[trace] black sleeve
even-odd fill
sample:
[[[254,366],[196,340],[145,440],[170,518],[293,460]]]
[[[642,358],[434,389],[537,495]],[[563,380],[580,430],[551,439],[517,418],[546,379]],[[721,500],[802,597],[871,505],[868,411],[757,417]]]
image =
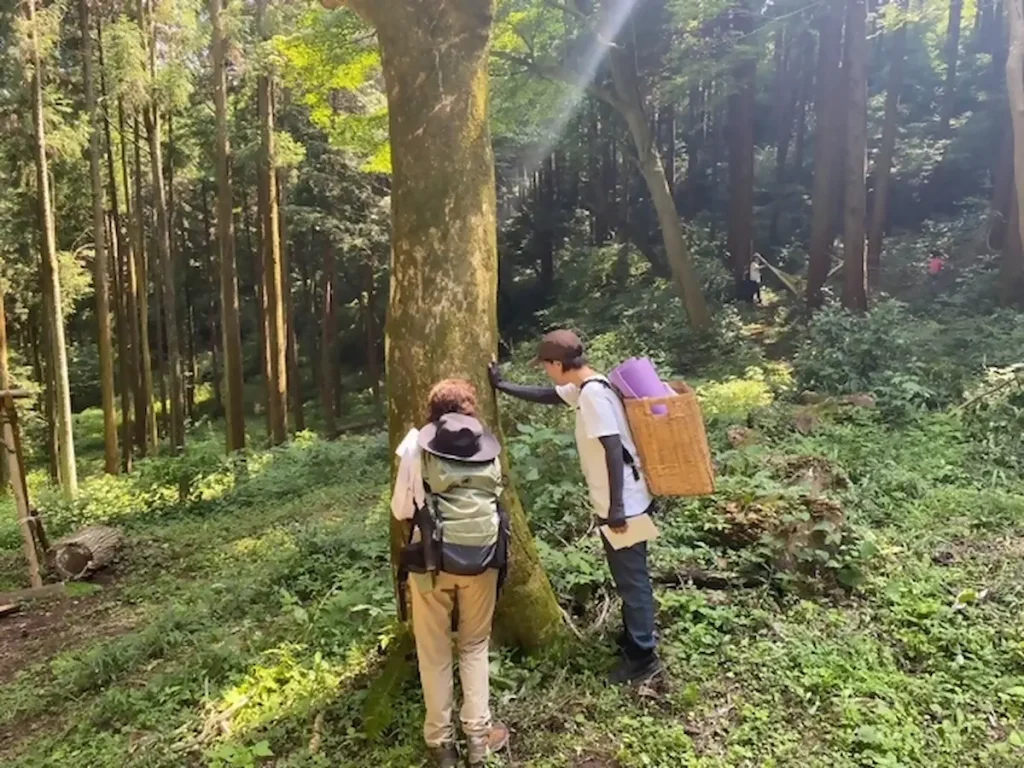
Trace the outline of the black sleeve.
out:
[[[609,475],[609,519],[622,519],[625,515],[623,500],[624,474],[625,467],[623,446],[619,435],[610,435],[612,436],[600,437],[600,441],[605,451],[606,464]]]
[[[496,386],[497,390],[521,400],[544,405],[566,405],[565,401],[560,397],[554,387],[519,385],[504,381],[500,381]]]

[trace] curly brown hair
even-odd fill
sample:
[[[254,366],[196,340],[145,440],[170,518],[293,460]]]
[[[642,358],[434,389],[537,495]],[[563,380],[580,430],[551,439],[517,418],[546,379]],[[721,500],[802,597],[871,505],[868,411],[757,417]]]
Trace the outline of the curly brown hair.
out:
[[[449,378],[438,383],[431,389],[428,399],[429,422],[437,422],[444,414],[457,413],[473,417],[477,417],[477,393],[471,382],[462,378]]]

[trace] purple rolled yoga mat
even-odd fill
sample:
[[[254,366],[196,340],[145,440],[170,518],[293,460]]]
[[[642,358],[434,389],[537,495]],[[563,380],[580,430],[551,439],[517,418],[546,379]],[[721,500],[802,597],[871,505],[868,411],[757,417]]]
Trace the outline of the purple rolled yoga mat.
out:
[[[630,358],[617,367],[610,375],[610,381],[617,387],[624,397],[631,398],[655,398],[669,396],[675,394],[669,385],[662,382],[652,362],[647,358]],[[651,410],[658,415],[662,415],[668,411],[664,406],[656,406]]]

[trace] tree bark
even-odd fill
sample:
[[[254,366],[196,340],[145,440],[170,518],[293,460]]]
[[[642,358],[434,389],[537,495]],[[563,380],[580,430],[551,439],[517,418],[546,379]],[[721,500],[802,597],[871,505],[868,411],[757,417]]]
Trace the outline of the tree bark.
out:
[[[138,284],[138,303],[140,346],[139,356],[143,385],[143,400],[145,404],[145,442],[139,446],[143,456],[150,452],[155,453],[158,442],[158,431],[155,402],[152,355],[149,328],[149,294],[150,286],[147,242],[146,235],[146,212],[142,194],[142,184],[145,171],[141,159],[141,132],[137,114],[133,120],[135,191],[137,222],[137,246],[135,250],[136,268]]]
[[[133,447],[131,362],[131,352],[128,337],[124,292],[124,258],[119,240],[115,233],[116,223],[112,214],[109,218],[109,228],[112,259],[110,269],[115,300],[115,315],[117,330],[118,363],[120,383],[122,430],[122,446],[120,466],[123,472],[130,473],[132,469]]]
[[[395,447],[409,428],[422,424],[427,395],[436,381],[462,371],[477,385],[482,419],[496,429],[499,424],[496,403],[485,369],[497,352],[497,261],[494,163],[487,117],[488,57],[494,0],[404,0],[381,7],[369,4],[361,8],[377,27],[388,100],[393,159],[393,225],[392,290],[387,326],[387,359],[390,438]],[[512,519],[511,568],[499,609],[496,628],[500,638],[536,649],[561,629],[558,603],[540,564],[522,506],[511,486],[504,497]],[[392,526],[393,553],[401,545],[402,526]]]
[[[213,28],[212,45],[216,131],[215,153],[217,188],[217,232],[220,278],[221,323],[226,395],[227,452],[239,451],[245,447],[245,423],[243,389],[243,364],[240,325],[240,304],[236,261],[230,150],[227,120],[227,91],[225,65],[226,40],[221,17],[222,5],[221,0],[210,0],[210,10]]]
[[[620,48],[611,48],[607,54],[615,91],[615,105],[628,125],[637,155],[639,168],[649,190],[661,231],[666,254],[673,279],[691,325],[700,332],[711,327],[711,316],[686,244],[680,219],[644,108],[640,85],[633,58]]]
[[[1024,288],[1024,254],[1021,247],[1024,242],[1024,2],[1020,0],[1005,0],[1005,8],[1009,23],[1010,37],[1009,49],[1006,64],[1007,89],[1012,121],[1014,182],[1013,191],[1014,200],[1010,220],[1012,229],[1008,231],[1001,273],[1005,301],[1016,295],[1016,301],[1020,303],[1020,289]]]
[[[271,444],[281,444],[287,440],[287,349],[281,266],[281,251],[274,149],[274,109],[271,77],[265,71],[258,79],[258,107],[261,135],[258,202],[262,234],[264,294],[267,311],[267,342],[269,357],[268,401]],[[256,19],[258,34],[263,41],[269,39],[266,16],[268,0],[256,0]]]
[[[836,179],[843,154],[842,144],[836,146],[844,115],[842,108],[843,103],[841,61],[843,20],[840,0],[827,0],[820,24],[815,112],[816,116],[811,228],[809,245],[808,304],[811,308],[820,307],[823,301],[822,291],[829,272],[833,235],[833,218],[838,192]]]
[[[730,256],[734,280],[739,284],[752,260],[754,159],[754,121],[757,60],[746,55],[734,67],[733,74],[736,84],[736,91],[729,96],[728,108],[729,156],[729,195],[727,245]],[[743,4],[734,10],[732,29],[741,36],[752,31],[752,20],[749,9]]]
[[[110,310],[109,275],[106,244],[106,227],[103,200],[104,196],[101,172],[101,141],[102,129],[94,82],[92,49],[93,45],[88,0],[78,0],[80,29],[82,40],[83,75],[86,110],[90,126],[89,145],[89,173],[92,202],[92,230],[94,245],[94,290],[96,304],[101,394],[104,430],[104,469],[107,474],[117,474],[119,467],[117,420],[115,408],[113,349]]]
[[[946,72],[940,118],[943,133],[948,133],[956,108],[956,84],[960,45],[962,10],[963,0],[950,0],[950,4],[945,57]]]
[[[869,229],[867,263],[869,287],[878,288],[880,278],[881,256],[887,216],[888,196],[889,185],[898,131],[898,109],[903,77],[903,63],[906,53],[907,21],[901,17],[899,27],[893,32],[889,60],[889,70],[882,137],[874,169],[874,196]],[[908,0],[900,0],[901,13],[906,11]]]
[[[111,563],[124,542],[122,534],[117,529],[107,526],[91,526],[63,539],[55,544],[53,550],[53,563],[54,569],[63,581],[82,579]]]
[[[121,379],[122,421],[121,470],[130,473],[133,464],[135,441],[134,403],[139,389],[137,370],[137,321],[133,322],[135,281],[131,250],[123,229],[119,206],[110,115],[108,111],[104,120],[104,128],[111,220],[111,247],[116,254],[111,271],[115,278],[116,314],[119,374]],[[109,104],[106,86],[101,19],[96,20],[98,62],[100,70],[100,91],[104,104]],[[124,175],[128,222],[131,221],[127,167],[125,163]],[[121,142],[123,159],[125,139],[122,119]]]
[[[844,216],[844,279],[843,304],[848,310],[865,311],[867,307],[865,244],[866,185],[865,181],[867,117],[867,9],[866,0],[849,0],[848,6],[846,58],[845,66],[848,87],[847,102],[847,135]]]
[[[337,328],[336,305],[337,271],[335,252],[333,243],[328,240],[324,246],[323,293],[321,355],[320,375],[322,408],[326,434],[331,438],[336,434],[337,424],[335,405],[335,392],[337,363]]]
[[[299,353],[298,336],[296,331],[291,266],[292,249],[289,245],[285,201],[287,189],[283,171],[277,170],[277,183],[279,207],[279,226],[281,249],[281,271],[286,333],[287,378],[289,401],[293,426],[297,433],[306,430],[302,381],[299,363]]]
[[[176,270],[171,247],[171,231],[165,184],[159,108],[155,100],[143,108],[143,116],[149,144],[153,200],[156,223],[155,239],[160,271],[163,303],[163,317],[166,337],[169,390],[169,434],[172,451],[177,453],[184,447],[185,433],[183,376],[177,305]],[[137,9],[139,23],[145,37],[151,78],[156,77],[157,30],[152,18],[144,13],[143,0],[138,0]]]
[[[72,417],[69,378],[54,218],[51,202],[44,111],[42,66],[36,29],[35,0],[27,0],[24,4],[29,30],[30,56],[33,70],[31,86],[37,197],[42,250],[42,278],[45,310],[50,328],[50,354],[52,361],[52,386],[58,462],[58,474],[64,497],[70,500],[77,494],[78,484],[72,426]]]

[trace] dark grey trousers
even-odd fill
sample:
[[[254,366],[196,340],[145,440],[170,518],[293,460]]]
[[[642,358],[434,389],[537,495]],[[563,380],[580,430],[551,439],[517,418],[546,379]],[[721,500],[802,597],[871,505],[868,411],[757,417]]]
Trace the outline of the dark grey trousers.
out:
[[[625,633],[625,653],[631,658],[637,659],[646,657],[655,650],[657,642],[655,626],[655,608],[653,592],[647,564],[647,542],[641,542],[627,548],[616,550],[602,537],[607,558],[617,591],[623,603],[622,614]]]

